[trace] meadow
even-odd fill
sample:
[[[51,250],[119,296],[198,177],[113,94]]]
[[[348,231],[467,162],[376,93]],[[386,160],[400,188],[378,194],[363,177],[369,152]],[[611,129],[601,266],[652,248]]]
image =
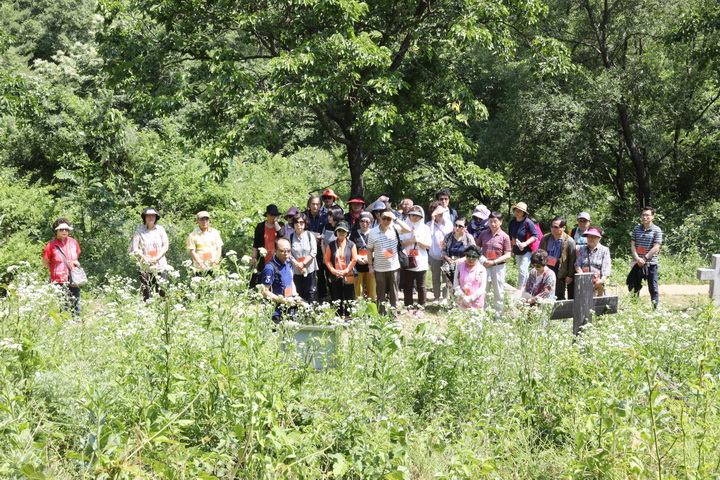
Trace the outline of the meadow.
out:
[[[351,323],[337,325],[342,332],[332,367],[318,372],[301,364],[289,338],[296,326],[289,324],[274,330],[269,310],[247,286],[243,269],[212,279],[170,278],[166,298],[145,303],[129,278],[117,276],[83,292],[81,323],[63,313],[56,291],[32,267],[19,265],[0,302],[0,477],[24,479],[317,479],[322,478],[453,479],[660,478],[695,479],[716,477],[720,464],[720,419],[718,410],[720,362],[718,311],[703,301],[681,309],[653,309],[623,297],[619,314],[598,318],[576,339],[568,322],[549,322],[535,309],[498,321],[484,313],[449,309],[410,320],[374,316],[360,303]],[[334,315],[327,306],[302,313],[301,322],[334,325]]]

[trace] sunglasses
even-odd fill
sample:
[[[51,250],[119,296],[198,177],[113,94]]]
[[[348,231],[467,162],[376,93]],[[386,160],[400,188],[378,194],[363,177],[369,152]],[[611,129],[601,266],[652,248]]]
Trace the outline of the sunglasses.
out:
[[[474,254],[466,254],[466,258],[471,259],[476,259],[474,260],[481,258],[478,255]]]
[[[388,217],[381,217],[381,220],[384,221],[392,221],[392,218]]]
[[[458,228],[465,228],[465,225],[461,224],[455,224],[455,227]]]

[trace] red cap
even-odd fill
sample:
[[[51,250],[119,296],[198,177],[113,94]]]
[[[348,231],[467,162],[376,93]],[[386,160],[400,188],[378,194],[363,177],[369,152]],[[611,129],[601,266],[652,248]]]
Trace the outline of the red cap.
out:
[[[337,200],[339,197],[333,190],[328,188],[329,189],[326,189],[322,192],[321,197],[327,197],[325,196],[332,197]]]

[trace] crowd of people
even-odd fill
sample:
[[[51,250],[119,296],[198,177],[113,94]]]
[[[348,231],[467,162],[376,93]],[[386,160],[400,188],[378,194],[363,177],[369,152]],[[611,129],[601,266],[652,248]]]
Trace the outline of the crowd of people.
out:
[[[405,197],[394,210],[389,195],[385,194],[369,204],[360,196],[351,196],[347,201],[347,212],[338,204],[339,196],[330,188],[308,199],[305,211],[293,206],[284,214],[272,203],[264,211],[265,220],[254,228],[251,262],[254,272],[252,284],[261,285],[262,295],[276,304],[272,319],[278,323],[288,314],[292,315],[300,304],[334,301],[340,317],[349,318],[354,299],[363,297],[376,304],[379,312],[398,307],[401,290],[406,313],[419,316],[428,299],[427,272],[431,274],[433,301],[446,304],[451,298],[462,308],[493,308],[499,315],[506,306],[506,262],[514,256],[518,269],[518,281],[512,298],[531,305],[573,298],[573,278],[576,273],[593,273],[595,294],[600,296],[611,273],[610,250],[601,243],[603,232],[598,226],[591,226],[590,214],[582,211],[577,217],[577,226],[567,233],[567,219],[557,216],[550,223],[550,233],[543,235],[539,226],[529,216],[527,203],[519,202],[512,206],[506,233],[503,229],[503,214],[478,204],[468,220],[450,206],[450,192],[446,189],[438,190],[426,209]],[[128,251],[136,259],[142,292],[146,301],[155,293],[164,297],[162,282],[169,267],[165,256],[170,246],[164,227],[157,223],[161,216],[157,209],[147,208],[141,212],[142,223],[134,230]],[[658,305],[658,254],[662,241],[662,231],[653,223],[655,211],[652,207],[643,207],[640,222],[632,231],[631,250],[635,263],[627,278],[629,290],[637,295],[646,279],[653,305]],[[43,253],[43,264],[50,269],[50,281],[60,285],[67,296],[69,310],[79,315],[80,287],[73,279],[73,271],[79,264],[80,246],[69,234],[73,227],[65,217],[54,221],[55,238],[47,244]],[[186,247],[196,274],[212,276],[221,262],[223,241],[219,232],[210,226],[210,212],[202,211],[196,214],[197,227],[187,236]]]

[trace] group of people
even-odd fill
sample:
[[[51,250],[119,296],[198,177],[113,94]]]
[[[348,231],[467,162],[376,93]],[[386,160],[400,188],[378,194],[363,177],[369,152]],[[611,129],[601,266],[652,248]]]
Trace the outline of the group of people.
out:
[[[293,206],[284,215],[274,203],[267,206],[264,220],[254,228],[251,259],[254,283],[261,285],[262,295],[277,304],[272,318],[279,323],[285,314],[295,312],[298,305],[330,300],[336,303],[338,316],[348,318],[354,300],[361,296],[377,304],[379,312],[385,312],[387,304],[397,308],[401,289],[408,314],[416,314],[427,301],[426,274],[430,271],[435,302],[447,302],[451,294],[461,308],[484,308],[486,294],[492,294],[492,307],[499,313],[504,309],[506,262],[514,255],[518,268],[517,298],[532,305],[556,299],[573,298],[573,276],[581,272],[594,273],[595,293],[601,296],[611,271],[610,251],[601,243],[602,229],[591,225],[590,214],[582,211],[577,217],[577,226],[568,234],[566,218],[552,218],[550,234],[542,235],[539,225],[529,218],[527,205],[522,201],[514,205],[506,233],[502,228],[503,214],[478,204],[469,221],[450,206],[450,193],[446,188],[438,191],[426,211],[407,197],[399,203],[400,211],[393,209],[389,195],[385,194],[369,204],[361,196],[350,196],[347,213],[338,203],[339,197],[329,188],[309,198],[304,212]],[[143,223],[134,230],[128,251],[136,260],[144,299],[149,299],[154,291],[163,296],[162,282],[167,270],[168,237],[163,227],[157,224],[161,214],[152,207],[141,212]],[[653,305],[658,303],[658,252],[662,243],[662,232],[653,222],[655,211],[652,207],[643,207],[640,224],[632,230],[631,248],[635,264],[628,277],[628,286],[636,295],[646,278]],[[72,282],[72,269],[79,264],[80,247],[69,234],[72,228],[68,219],[60,218],[53,225],[56,236],[45,248],[42,261],[50,270],[50,280],[63,286],[75,312],[79,312],[79,287]],[[186,246],[196,273],[211,276],[221,261],[223,242],[219,232],[210,226],[210,212],[202,211],[196,214],[197,227],[188,236]]]

